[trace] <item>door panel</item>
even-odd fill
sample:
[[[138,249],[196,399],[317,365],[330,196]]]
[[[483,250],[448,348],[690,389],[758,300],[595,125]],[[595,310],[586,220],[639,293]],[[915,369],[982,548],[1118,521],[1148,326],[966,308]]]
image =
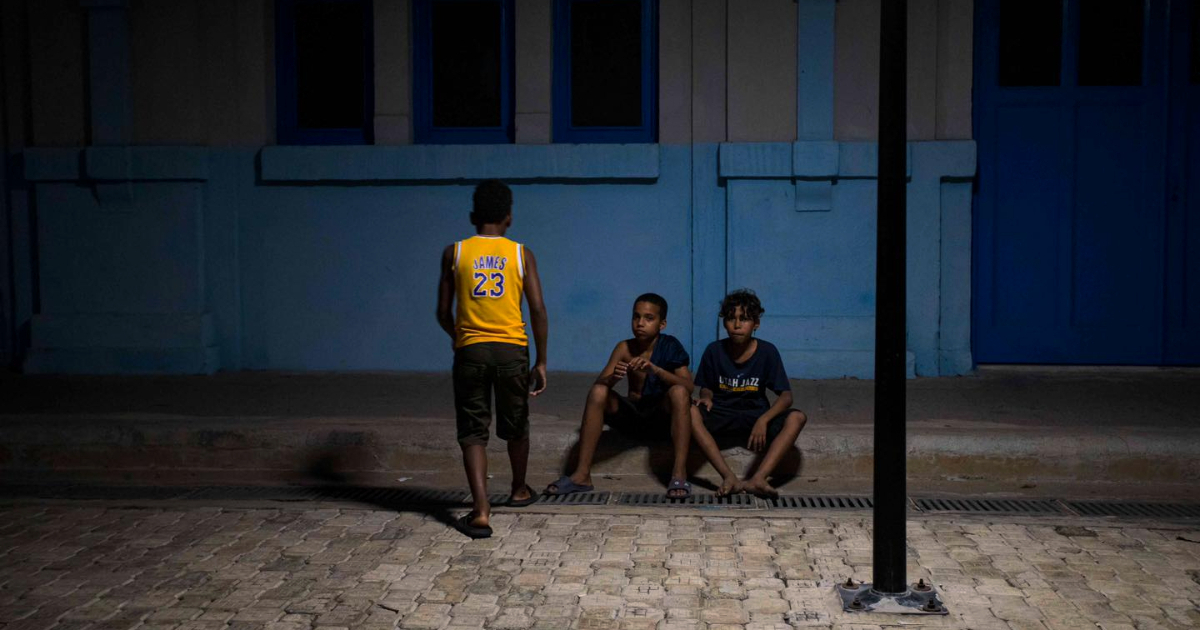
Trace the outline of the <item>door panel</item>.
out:
[[[1071,325],[1079,327],[1136,328],[1126,334],[1158,328],[1161,296],[1158,278],[1162,248],[1160,240],[1160,205],[1157,200],[1147,198],[1146,180],[1158,177],[1157,173],[1146,174],[1142,159],[1146,152],[1145,141],[1158,135],[1136,122],[1142,119],[1140,106],[1082,104],[1077,110],[1074,184],[1075,192],[1072,212],[1073,252]],[[1157,334],[1145,338],[1148,351],[1157,345]]]
[[[997,191],[993,221],[993,238],[983,245],[996,260],[996,268],[1007,271],[994,277],[993,325],[1017,333],[1021,329],[1037,329],[1055,325],[1055,297],[1058,293],[1058,262],[1055,256],[1061,178],[1055,175],[1062,158],[1062,140],[1056,105],[1018,105],[997,111],[997,151],[1013,158],[997,165],[993,181],[1009,182]]]
[[[1167,301],[1165,362],[1174,365],[1194,365],[1200,363],[1200,175],[1200,97],[1200,0],[1173,3],[1171,21],[1172,43],[1172,67],[1178,70],[1171,77],[1171,113],[1170,154],[1168,174],[1168,211]]]
[[[976,137],[979,143],[980,175],[976,198],[974,265],[974,354],[978,363],[1159,364],[1166,362],[1169,258],[1167,251],[1167,135],[1173,126],[1168,111],[1166,0],[1124,3],[1136,13],[1144,8],[1144,19],[1100,20],[1096,11],[1081,10],[1082,0],[1064,0],[1061,4],[1061,38],[1037,32],[1039,39],[1061,43],[1061,51],[1040,46],[1038,55],[1019,57],[1021,73],[1014,73],[1002,57],[1018,47],[1010,39],[1029,39],[1029,28],[1010,15],[1020,3],[1006,4],[1001,21],[1001,0],[980,0],[977,6],[976,95]],[[1121,59],[1142,59],[1142,66],[1101,62],[1106,51],[1094,45],[1097,39],[1125,44]],[[1179,291],[1178,322],[1185,322],[1187,298]],[[1038,63],[1061,64],[1057,72],[1037,70]],[[1180,243],[1179,266],[1192,254]],[[1176,290],[1184,283],[1173,275],[1169,280]],[[1020,76],[1039,78],[1022,82]]]

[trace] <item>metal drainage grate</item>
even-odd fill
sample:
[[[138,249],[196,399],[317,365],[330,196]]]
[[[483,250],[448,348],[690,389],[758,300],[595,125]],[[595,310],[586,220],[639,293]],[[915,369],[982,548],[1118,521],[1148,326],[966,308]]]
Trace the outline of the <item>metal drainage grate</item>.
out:
[[[1164,518],[1200,518],[1200,504],[1145,503],[1137,502],[1072,501],[1065,502],[1068,507],[1083,516],[1159,517]]]
[[[962,512],[1027,515],[1060,515],[1065,513],[1058,503],[1052,500],[1020,499],[959,499],[937,498],[922,498],[914,500],[916,505],[922,512]]]
[[[638,506],[700,506],[723,507],[757,507],[753,496],[742,494],[727,496],[719,496],[712,494],[694,494],[686,498],[680,499],[666,497],[664,493],[621,493],[617,505]]]
[[[571,505],[603,505],[607,504],[611,494],[610,492],[580,492],[576,493],[561,495],[543,495],[539,497],[538,504]]]
[[[768,507],[775,509],[846,509],[850,510],[859,509],[870,509],[874,506],[870,497],[841,496],[780,496],[766,501]]]

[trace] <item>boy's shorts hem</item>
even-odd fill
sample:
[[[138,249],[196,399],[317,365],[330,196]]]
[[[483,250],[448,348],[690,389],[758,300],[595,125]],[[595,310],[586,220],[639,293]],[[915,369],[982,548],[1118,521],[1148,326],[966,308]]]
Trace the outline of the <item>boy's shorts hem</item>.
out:
[[[736,410],[714,406],[710,412],[704,405],[698,406],[704,426],[714,438],[748,436],[756,423],[762,412],[757,410]],[[788,415],[799,410],[793,409],[788,409],[773,417],[767,424],[767,444],[773,443],[783,430]]]
[[[479,342],[456,349],[453,370],[457,440],[461,446],[486,446],[489,439],[489,430],[492,420],[492,402],[494,394],[496,412],[496,433],[499,438],[508,441],[524,439],[529,435],[528,402],[529,365],[527,347],[510,343],[494,342]]]
[[[658,440],[670,438],[670,415],[664,407],[664,399],[660,397],[639,399],[635,401],[615,393],[618,403],[618,409],[614,414],[604,414],[604,423],[623,433],[633,437]]]

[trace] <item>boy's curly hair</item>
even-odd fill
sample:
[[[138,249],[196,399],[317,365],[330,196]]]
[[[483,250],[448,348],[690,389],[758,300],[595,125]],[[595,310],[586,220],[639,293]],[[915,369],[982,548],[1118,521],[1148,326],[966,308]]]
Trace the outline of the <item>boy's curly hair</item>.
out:
[[[765,310],[755,292],[749,289],[741,289],[727,294],[721,302],[719,314],[722,320],[732,318],[735,314],[738,307],[742,307],[744,313],[754,321],[759,322]]]
[[[500,223],[510,214],[512,206],[512,193],[509,187],[499,180],[489,179],[481,182],[476,186],[473,195],[473,210],[471,214],[471,222],[477,226],[490,223]]]

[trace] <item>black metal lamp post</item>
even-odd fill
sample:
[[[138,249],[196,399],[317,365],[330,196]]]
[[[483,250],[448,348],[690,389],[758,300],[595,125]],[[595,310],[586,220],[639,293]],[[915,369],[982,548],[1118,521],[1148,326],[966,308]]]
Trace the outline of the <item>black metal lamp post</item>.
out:
[[[948,614],[933,588],[923,582],[909,587],[906,575],[906,350],[906,95],[907,0],[882,0],[881,25],[878,144],[877,253],[874,424],[874,486],[873,583],[855,584],[851,579],[838,587],[845,610],[918,614]]]

